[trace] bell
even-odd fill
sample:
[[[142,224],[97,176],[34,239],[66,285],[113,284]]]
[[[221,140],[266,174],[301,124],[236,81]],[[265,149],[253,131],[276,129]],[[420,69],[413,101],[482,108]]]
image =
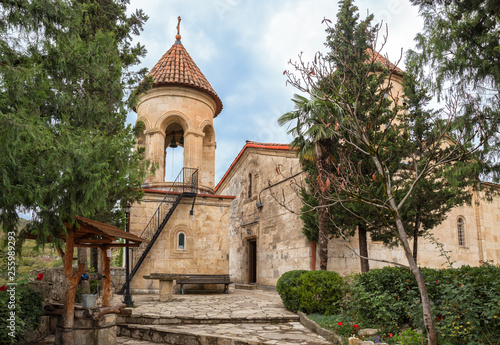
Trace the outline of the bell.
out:
[[[175,143],[175,138],[173,135],[172,140],[169,146],[171,148],[176,148],[177,146],[176,141]]]
[[[182,135],[179,141],[179,145],[182,146],[184,145],[184,139]]]

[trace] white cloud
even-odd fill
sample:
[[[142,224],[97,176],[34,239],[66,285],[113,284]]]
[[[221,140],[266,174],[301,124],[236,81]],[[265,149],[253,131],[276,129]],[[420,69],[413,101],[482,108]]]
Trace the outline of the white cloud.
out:
[[[282,113],[292,110],[293,105],[290,99],[296,91],[291,86],[286,87],[283,71],[289,69],[288,60],[297,60],[297,55],[303,51],[305,60],[312,60],[316,51],[325,49],[325,25],[321,23],[324,17],[334,21],[339,7],[337,1],[325,0],[258,1],[242,0],[215,0],[211,1],[195,0],[186,1],[178,0],[150,0],[146,1],[132,0],[131,7],[143,8],[150,17],[139,40],[149,52],[143,64],[151,69],[158,60],[174,43],[178,16],[182,17],[181,28],[182,42],[195,62],[221,97],[224,104],[224,110],[215,121],[218,146],[216,156],[216,178],[220,178],[245,143],[245,139],[286,143],[291,140],[286,134],[286,129],[278,126],[275,121]],[[389,39],[385,50],[392,62],[399,58],[401,48],[408,49],[413,47],[413,39],[422,26],[417,10],[406,0],[360,0],[355,3],[359,8],[360,18],[365,18],[368,9],[374,14],[377,22],[382,20],[389,25]]]

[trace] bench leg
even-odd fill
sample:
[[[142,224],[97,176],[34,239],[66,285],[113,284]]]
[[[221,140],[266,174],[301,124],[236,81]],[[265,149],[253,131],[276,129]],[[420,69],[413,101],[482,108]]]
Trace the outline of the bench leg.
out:
[[[180,284],[181,288],[180,286],[181,292],[182,296],[184,294],[183,285],[184,284]]]
[[[173,281],[171,280],[160,280],[160,291],[159,293],[160,297],[160,301],[164,302],[167,301],[171,301],[173,298]]]

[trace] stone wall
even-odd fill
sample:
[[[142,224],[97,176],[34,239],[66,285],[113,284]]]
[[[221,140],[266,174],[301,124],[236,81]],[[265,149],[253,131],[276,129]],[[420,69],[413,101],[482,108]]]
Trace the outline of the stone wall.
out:
[[[291,212],[286,208],[296,210],[300,209],[301,203],[296,191],[298,184],[302,183],[302,174],[268,189],[269,186],[284,180],[301,171],[295,153],[288,150],[275,150],[267,148],[247,148],[243,153],[220,188],[216,193],[235,195],[236,199],[231,203],[229,233],[230,241],[230,272],[232,280],[239,283],[249,283],[250,268],[249,241],[255,241],[257,249],[257,285],[263,285],[274,286],[281,275],[288,271],[298,269],[311,269],[311,244],[302,233],[302,223],[298,215]],[[262,201],[262,207],[257,207],[258,201]],[[251,195],[249,198],[249,188],[251,188]],[[250,173],[252,181],[250,187]]]
[[[261,148],[250,147],[248,142],[220,184],[217,193],[235,195],[236,199],[231,203],[229,232],[230,238],[230,273],[233,280],[240,283],[248,283],[249,271],[249,241],[255,240],[257,244],[257,285],[275,285],[278,279],[284,272],[301,269],[311,269],[311,245],[302,233],[302,222],[297,214],[289,211],[284,205],[296,212],[300,210],[301,203],[293,189],[295,183],[301,183],[299,178],[294,179],[294,184],[288,182],[266,189],[269,186],[301,170],[294,152],[276,148],[280,145],[268,144],[258,144]],[[482,261],[500,262],[500,196],[487,201],[482,194],[474,197],[477,203],[453,208],[444,222],[431,231],[435,239],[440,242],[454,267],[465,265],[477,266]],[[354,236],[347,239],[336,238],[329,242],[328,269],[344,275],[360,271],[360,258],[354,253],[359,253],[358,237]],[[434,268],[444,268],[447,264],[447,259],[443,252],[430,240],[419,238],[418,265]],[[407,260],[402,249],[398,247],[389,248],[379,241],[373,241],[368,235],[368,251],[371,258],[391,261],[406,264]],[[459,246],[457,220],[464,219],[464,243]],[[380,268],[388,264],[370,260],[370,268]],[[249,180],[252,173],[252,196],[248,198]],[[318,250],[315,255],[315,269],[319,269]],[[256,205],[260,199],[264,205],[260,208]]]
[[[40,281],[36,280],[30,283],[30,287],[42,293],[47,303],[64,303],[64,296],[66,288],[64,272],[64,267],[55,267],[57,268],[38,269],[31,271],[30,274],[37,275],[43,272],[43,279]],[[111,270],[112,293],[117,292],[125,282],[125,269],[120,267],[112,267]],[[91,279],[97,278],[97,274],[89,274]],[[74,267],[75,271],[77,268],[75,265]]]
[[[229,207],[233,198],[213,195],[197,195],[192,215],[190,215],[193,199],[189,198],[183,199],[174,212],[132,281],[130,290],[134,293],[141,293],[156,292],[159,288],[159,282],[155,280],[147,280],[142,277],[154,273],[203,274],[229,274],[229,238],[228,234],[229,222]],[[131,212],[131,232],[135,234],[140,235],[159,205],[164,196],[162,192],[148,191],[140,203],[133,204]],[[180,232],[185,235],[185,248],[179,248],[177,241]]]

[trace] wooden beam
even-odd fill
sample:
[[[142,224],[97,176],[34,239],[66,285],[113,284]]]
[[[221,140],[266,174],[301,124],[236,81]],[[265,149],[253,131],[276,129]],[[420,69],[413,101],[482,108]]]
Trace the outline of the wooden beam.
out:
[[[84,247],[93,248],[100,247],[104,245],[111,248],[115,248],[132,247],[138,247],[141,245],[139,244],[135,244],[129,243],[127,246],[125,243],[119,244],[121,243],[102,244],[83,244],[79,243],[81,244],[75,244],[75,247]]]
[[[110,244],[114,241],[108,238],[98,239],[85,239],[81,238],[83,239],[77,239],[75,240],[75,244],[85,243],[86,244],[94,244],[92,243],[99,244]]]

